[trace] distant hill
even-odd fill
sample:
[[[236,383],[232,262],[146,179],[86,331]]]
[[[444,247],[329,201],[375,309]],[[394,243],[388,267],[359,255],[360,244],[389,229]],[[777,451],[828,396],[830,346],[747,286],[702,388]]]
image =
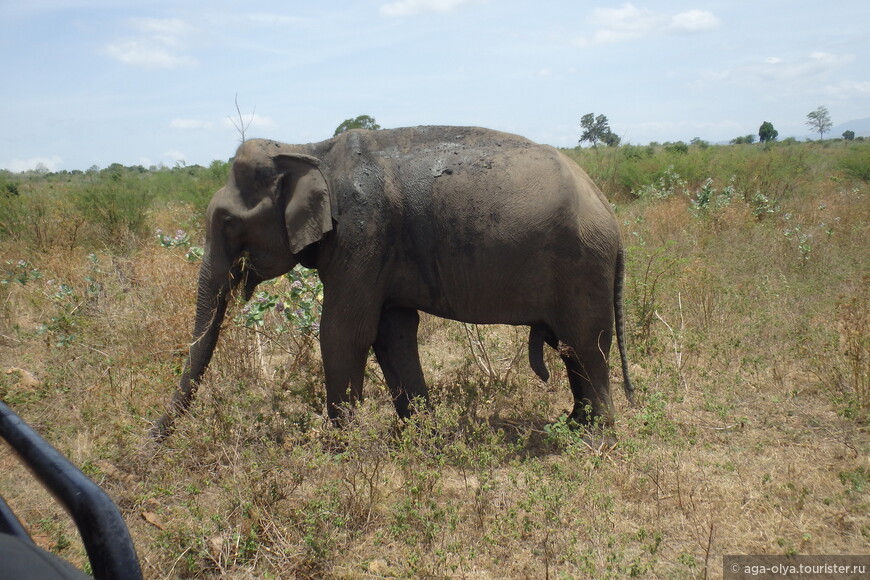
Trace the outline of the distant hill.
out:
[[[865,118],[863,119],[853,120],[843,123],[837,125],[832,128],[829,134],[830,138],[836,138],[841,137],[843,132],[847,130],[854,131],[856,136],[870,137],[870,118]]]

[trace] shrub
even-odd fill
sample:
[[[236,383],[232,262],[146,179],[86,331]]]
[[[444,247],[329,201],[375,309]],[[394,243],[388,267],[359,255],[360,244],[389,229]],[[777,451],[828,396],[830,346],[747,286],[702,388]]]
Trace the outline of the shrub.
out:
[[[635,197],[642,199],[665,199],[670,197],[677,193],[685,193],[687,189],[687,184],[675,170],[673,165],[670,165],[658,179],[653,183],[643,186],[632,192]]]
[[[681,141],[673,143],[669,143],[664,146],[665,150],[670,153],[687,155],[689,151],[688,145]]]
[[[89,223],[92,243],[97,243],[116,248],[129,248],[136,239],[145,235],[148,229],[146,220],[154,195],[142,189],[138,180],[113,171],[109,179],[95,180],[73,194],[74,209]]]
[[[846,155],[840,162],[840,166],[844,172],[852,177],[866,181],[870,181],[870,147],[862,146],[852,146]]]
[[[694,212],[698,215],[709,213],[726,206],[730,204],[735,195],[735,191],[733,183],[719,190],[713,187],[713,178],[708,178],[690,201],[690,204]]]

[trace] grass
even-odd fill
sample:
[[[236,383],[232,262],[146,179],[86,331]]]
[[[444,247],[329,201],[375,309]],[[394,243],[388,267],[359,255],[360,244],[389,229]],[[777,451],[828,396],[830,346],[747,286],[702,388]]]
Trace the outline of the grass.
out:
[[[147,439],[148,422],[159,415],[179,376],[192,319],[204,192],[217,188],[226,166],[143,172],[120,168],[82,175],[1,175],[15,190],[0,201],[0,397],[110,493],[128,522],[147,578],[625,578],[701,578],[721,576],[723,554],[861,554],[870,549],[870,389],[868,385],[868,185],[861,173],[867,143],[755,146],[598,149],[571,152],[610,195],[628,247],[626,307],[630,362],[640,402],[629,408],[614,369],[617,445],[602,448],[564,424],[571,397],[557,355],[547,352],[551,384],[539,383],[523,358],[526,334],[507,327],[474,327],[423,316],[420,347],[435,410],[398,427],[379,370],[370,362],[365,400],[348,430],[329,429],[322,417],[324,397],[316,338],[317,284],[305,273],[262,286],[262,301],[234,310],[193,411],[164,446]],[[0,453],[0,490],[41,545],[84,567],[84,551],[67,517],[4,448]],[[81,211],[86,186],[116,200],[144,225]],[[147,195],[148,204],[126,204],[124,192]],[[39,236],[21,225],[31,218],[41,226]],[[123,233],[104,236],[111,223]]]

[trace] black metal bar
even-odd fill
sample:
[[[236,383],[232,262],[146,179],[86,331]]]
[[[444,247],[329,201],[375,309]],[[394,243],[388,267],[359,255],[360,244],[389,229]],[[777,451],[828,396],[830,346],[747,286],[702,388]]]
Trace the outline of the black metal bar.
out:
[[[27,531],[15,515],[4,499],[0,496],[0,533],[11,535],[27,541],[32,541]]]
[[[52,492],[70,514],[78,529],[89,558],[94,577],[98,580],[141,579],[142,575],[133,543],[126,525],[117,507],[103,490],[89,479],[65,457],[55,449],[4,404],[0,401],[0,437],[5,439],[48,490]]]

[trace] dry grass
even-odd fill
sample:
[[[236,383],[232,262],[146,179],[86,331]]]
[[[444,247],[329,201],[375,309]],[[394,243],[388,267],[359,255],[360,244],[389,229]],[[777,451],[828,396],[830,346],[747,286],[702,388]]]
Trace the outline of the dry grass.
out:
[[[775,213],[758,220],[742,198],[708,216],[695,216],[686,197],[631,202],[618,208],[629,250],[627,305],[631,364],[640,404],[628,408],[614,373],[618,445],[599,449],[557,419],[570,408],[570,396],[558,358],[548,353],[552,384],[537,382],[524,359],[526,333],[503,327],[476,329],[430,317],[424,317],[420,344],[436,410],[398,428],[377,367],[370,363],[366,402],[347,431],[329,429],[322,420],[323,391],[317,346],[281,329],[272,313],[259,330],[229,321],[195,407],[165,446],[155,446],[145,433],[177,381],[191,322],[197,265],[186,261],[183,250],[143,240],[127,255],[58,246],[41,253],[11,239],[0,243],[6,280],[16,268],[5,261],[26,260],[42,277],[0,286],[0,396],[111,494],[126,516],[147,578],[524,578],[719,577],[724,554],[859,554],[870,550],[870,438],[868,434],[867,185],[819,179],[784,197]],[[84,553],[66,516],[4,449],[0,454],[0,490],[42,545],[83,566]],[[170,206],[151,215],[151,225],[172,231],[191,222],[185,206]]]

